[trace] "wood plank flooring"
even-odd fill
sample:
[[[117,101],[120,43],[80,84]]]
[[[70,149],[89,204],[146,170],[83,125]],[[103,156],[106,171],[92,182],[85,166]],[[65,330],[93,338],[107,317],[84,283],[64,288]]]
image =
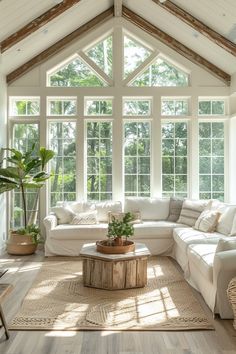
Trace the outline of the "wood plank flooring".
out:
[[[236,332],[233,328],[231,320],[223,320],[217,319],[213,320],[212,315],[199,294],[195,292],[213,323],[215,327],[216,331],[195,331],[163,332],[159,331],[155,332],[128,332],[86,331],[80,332],[64,331],[10,331],[10,339],[7,341],[3,335],[0,339],[0,353],[3,354],[236,354]],[[13,284],[14,288],[11,293],[4,301],[2,305],[8,324],[19,308],[24,297],[31,285],[33,280],[40,268],[44,257],[42,251],[38,251],[36,255],[23,257],[5,256],[0,259],[0,266],[10,270],[0,279],[0,283],[9,283]]]

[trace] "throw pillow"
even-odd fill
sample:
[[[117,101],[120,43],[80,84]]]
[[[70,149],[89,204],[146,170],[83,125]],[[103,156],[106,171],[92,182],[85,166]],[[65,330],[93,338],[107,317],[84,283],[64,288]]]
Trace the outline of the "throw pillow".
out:
[[[217,228],[217,232],[221,233],[227,236],[231,234],[231,230],[233,225],[233,221],[236,214],[236,206],[228,206],[224,213],[221,216],[218,223]]]
[[[194,226],[195,229],[200,231],[207,232],[214,232],[216,228],[217,224],[221,214],[220,212],[213,210],[204,210],[200,215],[197,220]]]
[[[236,236],[236,216],[235,214],[233,221],[233,223],[231,231],[230,236]]]
[[[183,224],[190,226],[194,226],[197,220],[201,213],[206,207],[208,203],[208,201],[198,200],[191,200],[188,199],[184,200],[180,216],[177,222]]]
[[[169,221],[171,221],[176,222],[179,218],[181,211],[183,203],[183,199],[180,199],[172,197],[170,199],[169,211],[169,215],[167,219]]]
[[[90,210],[91,210],[92,206],[96,211],[97,209],[97,218],[99,222],[103,222],[107,223],[108,221],[108,213],[109,211],[114,212],[121,212],[122,210],[122,205],[120,201],[105,201],[107,202],[88,203],[85,205],[86,209],[84,210],[87,210],[89,206]]]
[[[219,240],[217,246],[215,253],[223,252],[226,251],[231,250],[235,250],[236,248],[236,239],[225,239],[223,238]]]
[[[108,215],[108,222],[112,222],[114,217],[117,221],[121,221],[125,215],[125,213],[123,212],[117,213],[109,212]],[[133,217],[133,220],[129,223],[133,224],[142,223],[141,217],[141,213],[138,211],[134,212],[131,212]]]
[[[72,220],[75,215],[75,214],[68,206],[66,207],[61,206],[57,206],[52,208],[51,207],[51,211],[56,215],[58,222],[58,224],[69,224]]]
[[[95,210],[93,211],[84,212],[76,214],[71,222],[71,224],[76,225],[91,225],[96,224],[98,223],[97,218],[97,211]]]

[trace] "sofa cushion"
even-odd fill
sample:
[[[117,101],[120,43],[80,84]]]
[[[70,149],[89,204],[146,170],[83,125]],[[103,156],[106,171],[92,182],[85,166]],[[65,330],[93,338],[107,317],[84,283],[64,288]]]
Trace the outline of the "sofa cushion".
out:
[[[125,201],[124,210],[126,212],[133,212],[140,211],[142,220],[166,220],[169,214],[169,202],[170,202],[169,198],[162,198],[164,199],[159,198],[137,197],[127,197]]]
[[[227,206],[226,209],[221,216],[218,223],[217,228],[217,232],[219,232],[227,236],[230,235],[233,224],[233,221],[236,214],[236,206]]]
[[[87,226],[89,225],[74,225],[68,224],[58,225],[53,229],[51,230],[50,235],[51,238],[61,240],[86,240],[96,240],[105,239],[107,234],[108,228],[108,224],[106,223],[101,223]]]
[[[122,212],[118,213],[110,212],[108,214],[108,223],[112,222],[114,218],[115,219],[118,221],[122,221],[126,213]],[[132,221],[128,222],[131,224],[142,223],[141,217],[141,213],[138,211],[131,213],[133,218]]]
[[[172,197],[170,198],[169,211],[169,215],[167,219],[169,221],[176,222],[179,218],[182,208],[183,203],[183,199],[180,199]]]
[[[200,215],[197,220],[194,226],[195,229],[200,231],[207,232],[214,232],[216,228],[218,221],[220,217],[221,213],[216,210],[204,210]]]
[[[213,282],[213,265],[214,257],[217,246],[217,244],[197,244],[195,245],[190,245],[187,252],[188,256],[189,263],[193,262],[205,278],[211,282]]]
[[[206,207],[208,203],[208,201],[202,200],[191,200],[187,199],[185,200],[184,200],[180,216],[177,222],[180,223],[190,226],[194,226],[195,223],[198,218],[202,212]]]
[[[145,221],[140,224],[135,224],[134,227],[134,238],[136,239],[149,238],[155,238],[159,239],[166,238],[172,238],[173,230],[173,228],[178,227],[179,227],[179,224],[173,222],[167,221]],[[184,227],[184,225],[181,226]]]
[[[178,246],[181,250],[183,252],[187,255],[187,249],[189,245],[194,244],[217,244],[219,239],[223,236],[222,235],[216,232],[212,233],[205,233],[201,231],[195,230],[192,228],[175,228],[173,232],[173,236],[174,240]]]

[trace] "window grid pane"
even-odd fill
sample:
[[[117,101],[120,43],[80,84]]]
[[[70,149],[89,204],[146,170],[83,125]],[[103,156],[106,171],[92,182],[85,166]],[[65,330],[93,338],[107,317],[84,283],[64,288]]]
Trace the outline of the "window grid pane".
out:
[[[87,199],[99,201],[104,200],[112,200],[112,122],[87,122]]]
[[[128,122],[124,124],[124,163],[125,185],[125,196],[150,196],[150,159],[151,155],[150,150],[150,122]]]
[[[206,116],[213,115],[225,115],[225,100],[221,100],[211,99],[207,100],[205,99],[203,100],[199,99],[198,108],[198,115],[202,116],[203,115],[208,115]]]
[[[52,98],[48,98],[48,115],[51,116],[71,116],[76,115],[76,99],[64,98],[66,99],[61,98],[57,99]]]
[[[123,101],[123,115],[126,116],[150,116],[151,114],[151,99],[131,99],[125,98]]]
[[[52,174],[50,181],[50,207],[55,206],[58,201],[71,201],[76,200],[76,122],[49,122],[49,146],[55,153],[54,157],[50,162],[50,170]]]
[[[101,100],[97,99],[86,99],[85,102],[85,110],[84,114],[87,116],[112,116],[113,112],[113,100],[111,99],[105,99]]]
[[[165,116],[178,116],[183,115],[181,116],[186,116],[189,114],[188,103],[188,99],[162,99],[161,106],[161,114]]]
[[[208,199],[212,198],[217,199],[224,200],[224,122],[200,122],[199,125],[199,197],[202,199]]]
[[[19,98],[15,97],[11,97],[10,100],[10,115],[13,116],[39,116],[40,112],[40,98],[38,97],[21,97]]]
[[[170,196],[187,197],[188,193],[188,130],[187,123],[183,122],[178,122],[174,123],[168,122],[170,123],[163,123],[162,126],[162,196]]]

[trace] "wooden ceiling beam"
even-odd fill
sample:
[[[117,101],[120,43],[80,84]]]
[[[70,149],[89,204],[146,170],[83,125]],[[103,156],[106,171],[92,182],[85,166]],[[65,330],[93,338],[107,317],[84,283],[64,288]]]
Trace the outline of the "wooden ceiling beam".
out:
[[[189,13],[178,6],[171,1],[167,0],[163,3],[158,0],[153,0],[156,4],[184,22],[216,44],[233,55],[236,56],[236,44],[232,42],[217,32],[212,29]]]
[[[206,70],[213,75],[222,81],[228,86],[230,86],[231,76],[195,52],[187,47],[183,44],[161,30],[157,27],[152,24],[126,7],[123,6],[122,10],[122,14],[124,18],[138,27],[144,31],[157,39],[174,50],[178,53],[199,66]]]
[[[65,0],[51,8],[38,17],[31,21],[23,27],[21,28],[16,32],[11,35],[0,43],[1,53],[5,52],[7,50],[31,34],[39,29],[43,26],[44,26],[52,20],[60,15],[73,6],[80,2],[82,0]]]
[[[7,75],[6,79],[8,84],[12,83],[14,81],[28,72],[37,66],[41,64],[62,50],[70,44],[74,40],[79,38],[83,35],[87,33],[98,25],[106,21],[114,15],[114,6],[105,11],[100,14],[68,35],[57,42],[21,66]]]

